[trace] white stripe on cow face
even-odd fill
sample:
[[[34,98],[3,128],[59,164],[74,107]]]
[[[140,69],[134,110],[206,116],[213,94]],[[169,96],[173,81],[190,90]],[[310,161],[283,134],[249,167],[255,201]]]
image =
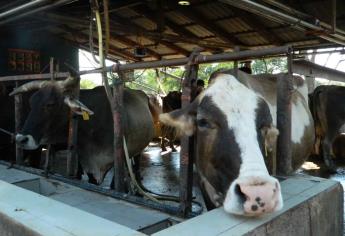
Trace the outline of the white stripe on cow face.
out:
[[[212,100],[225,115],[226,117],[229,129],[233,130],[235,137],[235,139],[239,146],[241,151],[241,157],[242,163],[240,168],[239,177],[261,175],[268,175],[268,171],[267,171],[257,138],[256,119],[256,109],[258,105],[258,95],[241,83],[231,75],[226,74],[222,74],[217,77],[217,83],[212,84],[205,92],[206,96],[210,96]]]

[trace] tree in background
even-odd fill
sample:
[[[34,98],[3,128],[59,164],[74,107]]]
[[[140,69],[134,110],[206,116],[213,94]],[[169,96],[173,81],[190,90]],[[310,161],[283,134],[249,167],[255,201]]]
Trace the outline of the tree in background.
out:
[[[87,79],[81,79],[80,84],[80,88],[83,89],[91,89],[97,86],[96,83],[91,80]]]
[[[259,74],[268,73],[272,74],[275,73],[286,72],[287,70],[287,62],[286,58],[281,58],[276,57],[278,58],[273,58],[254,60],[252,63],[252,68],[253,74]]]
[[[148,69],[144,70],[136,70],[134,73],[134,82],[130,82],[126,83],[126,86],[135,89],[139,89],[144,91],[148,93],[158,93],[162,94],[162,92],[158,85],[157,80],[157,75],[155,69]],[[284,58],[270,58],[268,59],[264,59],[254,60],[252,63],[252,68],[253,74],[287,72],[287,60]],[[198,79],[201,79],[205,81],[205,86],[207,86],[208,79],[213,72],[221,68],[232,69],[234,65],[233,62],[221,62],[223,63],[201,64],[199,66],[198,75]],[[180,91],[182,87],[181,81],[173,78],[163,73],[159,73],[159,77],[161,82],[162,88],[165,92],[174,91]],[[184,67],[174,67],[170,68],[161,68],[157,70],[159,70],[175,76],[180,78],[184,76]]]

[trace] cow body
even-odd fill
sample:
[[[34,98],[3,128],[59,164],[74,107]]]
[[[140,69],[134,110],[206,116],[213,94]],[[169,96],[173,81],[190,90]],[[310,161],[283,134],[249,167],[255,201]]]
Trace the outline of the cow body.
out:
[[[344,104],[345,98],[345,87],[337,86],[332,85],[330,86],[323,85],[316,88],[312,94],[310,99],[311,103],[310,107],[315,121],[315,128],[316,140],[315,144],[316,154],[320,154],[320,144],[322,148],[322,155],[326,165],[331,172],[336,170],[333,160],[333,151],[332,145],[337,138],[339,139],[339,143],[341,144],[341,138],[337,137],[345,131],[344,127],[345,121],[345,108]],[[341,147],[336,147],[338,153],[342,153]]]
[[[178,91],[170,91],[166,96],[162,98],[162,105],[163,103],[162,109],[163,113],[167,113],[177,109],[181,109],[181,97],[182,93]],[[161,136],[162,134],[161,143],[161,147],[163,151],[166,151],[165,142],[165,140],[168,140],[169,145],[172,151],[176,153],[176,149],[174,146],[174,142],[177,141],[177,134],[175,129],[166,125],[162,124],[161,127]]]
[[[259,215],[279,210],[283,206],[279,182],[274,178],[270,176],[265,164],[266,152],[274,152],[276,138],[279,133],[275,127],[276,121],[276,79],[266,76],[254,77],[240,71],[237,78],[231,75],[233,71],[222,71],[211,76],[211,85],[203,92],[187,107],[168,114],[161,115],[161,121],[177,128],[187,135],[195,134],[197,139],[197,151],[196,164],[201,180],[201,186],[206,196],[206,201],[210,208],[222,205],[227,212],[243,215]],[[292,95],[292,137],[293,169],[298,168],[306,159],[311,151],[314,139],[313,123],[306,99],[299,91],[303,89],[301,85]]]
[[[86,114],[86,120],[80,118],[78,129],[78,134],[77,151],[80,163],[85,173],[93,175],[97,183],[101,183],[105,174],[113,165],[114,158],[113,151],[113,140],[114,135],[112,114],[111,110],[104,87],[97,87],[91,90],[80,90],[80,100],[83,104],[77,101],[74,105],[67,101],[62,88],[53,82],[40,88],[31,98],[31,111],[20,134],[17,135],[16,140],[26,149],[33,149],[42,144],[46,144],[67,143],[69,108],[81,110],[81,105],[90,114]],[[126,89],[124,91],[124,108],[123,115],[124,135],[126,139],[130,156],[134,156],[138,154],[146,147],[153,136],[153,123],[148,104],[148,98],[142,91]],[[74,111],[77,114],[85,116],[85,111]]]

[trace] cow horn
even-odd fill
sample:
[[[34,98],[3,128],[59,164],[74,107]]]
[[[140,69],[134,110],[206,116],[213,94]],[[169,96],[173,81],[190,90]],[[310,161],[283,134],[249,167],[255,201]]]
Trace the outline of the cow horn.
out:
[[[63,81],[59,81],[58,83],[60,87],[65,89],[70,87],[74,87],[77,86],[78,82],[79,82],[79,78],[74,76],[70,76],[68,77]]]
[[[87,112],[89,115],[93,115],[95,113],[92,111],[82,103],[79,100],[71,98],[72,97],[66,96],[64,100],[65,104],[68,105],[71,109],[71,110],[80,115],[82,115],[83,112]]]
[[[16,88],[8,95],[11,96],[22,93],[30,91],[35,89],[39,89],[51,83],[51,81],[33,81],[26,83],[17,88]]]

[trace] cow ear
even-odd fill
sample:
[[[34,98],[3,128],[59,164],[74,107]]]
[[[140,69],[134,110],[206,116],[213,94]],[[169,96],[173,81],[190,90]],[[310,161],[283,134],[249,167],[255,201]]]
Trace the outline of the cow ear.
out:
[[[71,110],[75,113],[79,115],[81,115],[85,116],[85,114],[89,115],[93,115],[95,113],[92,111],[82,103],[79,100],[71,98],[67,96],[64,100],[65,104],[70,107]]]
[[[267,149],[267,151],[271,151],[274,149],[275,149],[277,138],[279,134],[279,130],[275,127],[271,125],[272,126],[265,126],[262,128],[261,129],[262,135],[264,138],[265,146]]]
[[[173,127],[177,129],[178,133],[183,135],[192,136],[194,133],[196,129],[196,113],[198,104],[197,99],[194,102],[185,107],[186,108],[176,110],[169,113],[164,113],[159,116],[160,121],[165,125]]]

